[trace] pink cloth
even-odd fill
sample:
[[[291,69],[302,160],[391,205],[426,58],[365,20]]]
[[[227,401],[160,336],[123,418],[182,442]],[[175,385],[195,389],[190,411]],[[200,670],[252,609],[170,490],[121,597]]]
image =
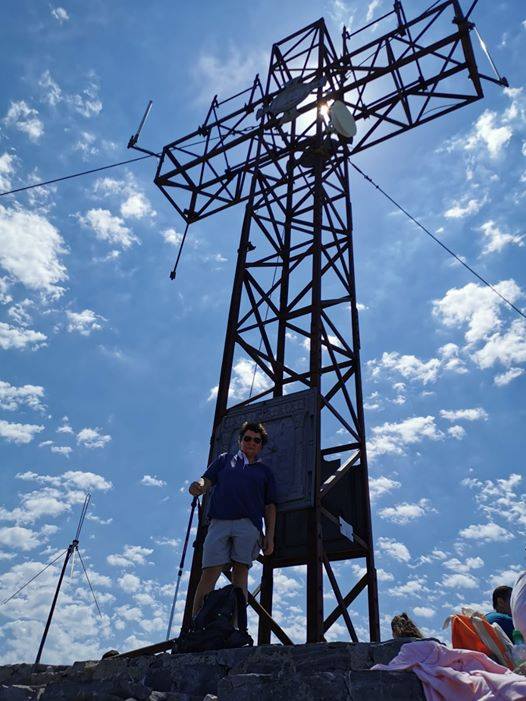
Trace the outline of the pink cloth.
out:
[[[388,665],[376,664],[372,670],[412,670],[422,682],[427,701],[526,701],[526,678],[516,674],[496,663],[483,653],[460,649],[450,649],[433,641],[419,641],[403,644],[399,653]]]

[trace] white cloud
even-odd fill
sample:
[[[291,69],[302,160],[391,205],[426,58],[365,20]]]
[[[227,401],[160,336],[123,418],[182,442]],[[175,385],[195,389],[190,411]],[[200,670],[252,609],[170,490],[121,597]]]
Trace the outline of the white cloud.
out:
[[[498,126],[498,114],[490,110],[485,110],[475,124],[473,130],[466,140],[465,145],[465,150],[473,150],[479,147],[485,147],[489,155],[492,159],[498,158],[502,151],[513,135],[513,129],[508,125],[504,125]]]
[[[0,409],[11,411],[16,410],[25,405],[33,409],[42,411],[44,408],[42,401],[44,394],[44,388],[40,386],[30,385],[25,385],[17,387],[7,382],[0,380]]]
[[[462,426],[458,425],[453,425],[447,429],[447,433],[453,438],[457,440],[459,440],[463,439],[466,434],[466,431]]]
[[[368,361],[367,366],[373,378],[378,378],[385,372],[390,373],[394,372],[398,373],[407,380],[420,382],[425,385],[436,381],[441,370],[446,370],[458,373],[465,373],[466,371],[463,361],[458,356],[459,347],[452,343],[449,343],[439,349],[439,357],[423,361],[414,355],[402,355],[396,352],[384,352],[381,358]]]
[[[144,475],[141,480],[140,483],[145,486],[154,487],[164,487],[167,483],[163,480],[160,479],[155,476],[148,475]]]
[[[121,589],[127,593],[133,593],[138,591],[141,585],[141,581],[140,578],[134,575],[128,573],[125,574],[117,580],[118,584],[121,588]]]
[[[163,237],[165,242],[176,247],[179,246],[182,240],[183,234],[179,233],[173,228],[169,228],[162,232]]]
[[[59,7],[51,7],[51,15],[61,24],[62,24],[70,19],[69,15],[66,10],[62,7],[58,6]]]
[[[96,136],[92,133],[87,131],[81,131],[78,139],[73,146],[73,150],[81,153],[85,157],[97,154],[99,150],[95,144],[96,140]]]
[[[368,444],[368,454],[373,458],[378,455],[385,454],[395,454],[400,455],[404,454],[406,446],[418,443],[425,439],[429,439],[434,441],[440,440],[445,436],[442,432],[438,430],[435,424],[435,418],[432,416],[425,417],[413,417],[398,423],[386,423],[372,428],[373,437]]]
[[[502,570],[490,576],[489,581],[490,586],[495,588],[498,586],[510,586],[513,588],[519,576],[525,569],[521,566],[516,566],[512,565],[510,568]]]
[[[266,52],[259,51],[243,51],[231,45],[221,56],[215,56],[209,53],[202,53],[195,64],[193,73],[195,85],[198,89],[197,101],[209,103],[212,96],[216,94],[223,100],[241,89],[245,89],[251,85],[257,73],[262,73],[268,68],[268,56]]]
[[[464,588],[473,589],[478,587],[478,582],[476,578],[469,574],[452,574],[450,575],[444,575],[442,582],[442,585],[448,588]]]
[[[0,304],[8,304],[12,302],[12,298],[8,291],[10,287],[10,282],[7,277],[0,277]]]
[[[473,354],[473,358],[480,368],[485,369],[493,366],[494,364],[499,363],[509,367],[510,366],[526,362],[526,323],[521,319],[516,319],[511,324],[508,330],[502,333],[497,331],[488,338],[484,346],[478,350]]]
[[[21,526],[14,526],[10,527],[0,527],[0,545],[14,549],[25,551],[33,549],[39,545],[38,534],[32,530]]]
[[[31,481],[63,488],[70,490],[79,489],[86,491],[98,490],[102,491],[106,491],[112,488],[112,483],[104,478],[100,475],[87,471],[72,470],[56,476],[42,475],[29,471],[22,473],[17,473],[16,478],[25,481]]]
[[[94,331],[101,330],[102,326],[101,322],[107,321],[105,318],[88,309],[86,309],[81,312],[66,311],[68,322],[67,331],[71,333],[76,332],[84,336],[89,336]]]
[[[32,318],[28,310],[34,306],[34,302],[27,298],[11,306],[8,310],[8,316],[19,326],[27,327],[31,324]]]
[[[271,383],[270,379],[258,367],[254,373],[255,368],[254,363],[246,359],[239,359],[233,366],[232,380],[229,390],[229,398],[232,399],[240,400],[248,397],[252,388],[252,395],[256,395],[270,387]],[[212,401],[217,395],[218,387],[214,386],[210,391],[207,401]]]
[[[11,181],[11,177],[15,171],[15,156],[6,152],[0,156],[0,191],[6,191],[10,190],[12,186]]]
[[[461,288],[450,288],[442,299],[433,301],[433,313],[446,327],[460,328],[467,325],[465,338],[469,345],[483,340],[500,328],[502,324],[499,314],[504,302],[488,287],[474,283],[469,283]],[[498,282],[495,287],[502,295],[514,303],[523,295],[522,290],[512,279]]]
[[[392,596],[401,597],[418,595],[423,592],[425,588],[421,580],[414,579],[413,580],[409,580],[404,584],[390,588],[387,592]]]
[[[441,417],[451,421],[456,421],[463,420],[467,421],[488,420],[488,413],[482,407],[476,407],[478,408],[453,410],[441,410],[440,413]]]
[[[343,24],[349,29],[353,26],[356,9],[342,0],[331,0],[329,4],[329,14],[331,18],[335,23],[339,30]]]
[[[401,486],[400,482],[391,479],[385,476],[381,476],[377,478],[369,478],[369,489],[371,501],[375,500],[381,496],[390,492],[395,489],[397,489]]]
[[[130,194],[128,198],[123,202],[120,208],[121,215],[126,218],[141,219],[147,217],[151,217],[156,214],[146,196],[141,193],[137,192],[136,193]]]
[[[112,215],[110,211],[106,209],[92,209],[87,211],[85,215],[78,215],[79,222],[87,228],[91,228],[95,233],[97,238],[101,240],[106,241],[113,245],[121,246],[128,249],[133,243],[139,243],[139,240],[128,227],[126,227],[123,220],[119,217]]]
[[[454,219],[463,218],[477,213],[483,205],[485,201],[472,198],[462,203],[457,202],[444,212],[444,216],[447,218]]]
[[[16,444],[27,444],[33,440],[36,434],[44,430],[44,426],[40,425],[13,423],[8,422],[4,420],[0,420],[0,438],[4,438],[8,442],[12,442]]]
[[[367,9],[366,20],[365,20],[368,24],[373,18],[376,10],[382,2],[382,0],[371,0],[371,1],[368,5]]]
[[[38,111],[34,108],[29,107],[25,101],[21,100],[17,102],[11,101],[7,113],[3,120],[6,125],[15,128],[28,136],[31,141],[37,142],[44,132],[44,126],[42,122],[38,117]]]
[[[153,553],[152,549],[141,546],[133,545],[125,545],[122,554],[112,554],[106,557],[107,561],[111,566],[124,567],[133,567],[136,565],[147,565],[147,557]]]
[[[475,540],[481,540],[485,542],[502,542],[510,540],[514,538],[514,535],[498,524],[492,522],[484,524],[471,525],[466,528],[461,530],[459,534],[463,538]]]
[[[496,252],[500,252],[508,245],[513,244],[520,247],[524,246],[524,236],[505,233],[496,225],[494,221],[491,220],[486,222],[480,227],[480,231],[482,231],[486,243],[482,251],[483,256]]]
[[[424,618],[432,618],[436,613],[434,609],[430,607],[422,606],[416,606],[418,607],[413,607],[413,611],[415,615]]]
[[[67,458],[72,451],[72,448],[68,446],[58,446],[54,445],[50,447],[50,449],[52,453],[65,455]]]
[[[377,570],[377,577],[378,581],[384,582],[389,581],[393,581],[394,579],[394,575],[380,568],[378,569]]]
[[[470,572],[470,570],[479,569],[484,566],[484,560],[478,556],[468,558],[461,561],[456,558],[451,558],[453,559],[443,561],[443,566],[447,569],[459,574],[465,574]]]
[[[53,80],[49,70],[46,70],[39,79],[38,85],[42,88],[45,93],[45,97],[44,98],[47,103],[52,106],[56,106],[63,99],[61,87]]]
[[[500,387],[504,386],[510,383],[510,382],[524,374],[525,370],[522,368],[513,367],[503,373],[499,374],[494,377],[494,384]]]
[[[388,555],[401,562],[409,562],[411,558],[408,548],[402,543],[387,537],[380,537],[378,540],[378,545],[380,549]]]
[[[40,292],[49,297],[59,298],[65,290],[58,284],[68,279],[67,271],[59,257],[67,253],[67,249],[59,232],[45,217],[40,214],[19,208],[7,208],[0,205],[0,265],[12,276],[28,288]]]
[[[36,350],[44,345],[47,338],[45,334],[32,330],[14,327],[0,321],[0,348],[4,350],[15,349],[23,349],[28,345],[32,350]]]
[[[83,89],[81,93],[67,95],[66,100],[71,108],[85,118],[90,118],[99,114],[102,109],[102,103],[99,98],[98,93],[98,87],[94,73],[90,77],[87,87]]]
[[[111,436],[102,434],[99,428],[83,428],[77,435],[77,443],[87,448],[102,448],[111,441]]]
[[[431,506],[428,499],[423,498],[417,503],[404,503],[398,504],[392,507],[385,507],[379,511],[380,517],[400,525],[404,525],[422,517],[428,513],[436,513],[436,509]]]

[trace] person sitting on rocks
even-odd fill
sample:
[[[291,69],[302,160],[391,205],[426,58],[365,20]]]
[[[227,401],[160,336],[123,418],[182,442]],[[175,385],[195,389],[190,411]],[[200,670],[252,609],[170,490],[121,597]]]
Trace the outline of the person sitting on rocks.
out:
[[[199,480],[192,482],[188,490],[192,496],[202,495],[214,486],[208,515],[210,521],[203,548],[202,572],[193,603],[193,617],[200,609],[206,596],[214,587],[224,567],[232,565],[232,584],[241,588],[247,599],[248,571],[262,547],[265,556],[271,555],[274,549],[274,539],[276,516],[276,485],[274,476],[270,468],[257,457],[269,438],[262,423],[245,422],[239,432],[239,450],[236,454],[224,453],[214,460]],[[265,520],[265,535],[262,535],[262,521]]]
[[[510,598],[511,600],[512,588],[509,586],[499,586],[493,591],[492,600],[494,611],[486,614],[486,618],[490,624],[498,623],[511,640],[514,627],[511,611]]]
[[[391,622],[391,626],[393,638],[402,638],[406,637],[423,638],[423,635],[407,614],[404,611],[402,614],[394,616]]]

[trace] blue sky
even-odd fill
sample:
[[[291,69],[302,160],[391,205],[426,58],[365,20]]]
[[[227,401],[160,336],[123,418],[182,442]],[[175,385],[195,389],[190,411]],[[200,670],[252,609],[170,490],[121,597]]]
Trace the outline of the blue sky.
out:
[[[0,599],[8,597],[72,539],[86,488],[94,497],[80,543],[104,615],[100,620],[78,566],[68,574],[43,659],[55,663],[97,656],[110,647],[123,649],[164,639],[188,510],[187,482],[202,472],[207,455],[213,407],[242,211],[237,208],[193,226],[176,283],[168,279],[182,229],[181,221],[152,183],[155,162],[148,161],[0,199]],[[465,603],[487,610],[493,586],[512,582],[524,566],[524,453],[526,324],[354,173],[352,183],[356,267],[375,537],[383,637],[388,637],[391,616],[405,609],[425,631],[439,636],[443,618]],[[338,47],[341,23],[356,27],[391,7],[387,1],[347,2],[166,3],[40,3],[6,0],[1,28],[0,191],[129,158],[125,147],[149,98],[155,104],[140,141],[152,149],[197,128],[215,92],[225,97],[247,86],[256,72],[264,72],[272,42],[324,15]],[[526,175],[526,97],[523,90],[526,11],[512,2],[480,3],[473,17],[510,89],[487,84],[485,100],[356,156],[356,163],[518,306],[526,309],[524,202]],[[33,659],[59,571],[51,568],[21,595],[0,609],[0,663]],[[303,636],[304,571],[295,568],[276,574],[276,615],[299,642]],[[234,372],[235,389],[240,397],[252,381],[251,366],[240,362]],[[351,588],[361,570],[357,562],[337,566],[343,589]],[[367,638],[362,600],[351,608],[359,634]],[[331,639],[347,639],[340,622],[331,628]],[[408,17],[423,6],[407,0]],[[481,70],[491,70],[477,46]],[[326,589],[327,612],[335,605]]]

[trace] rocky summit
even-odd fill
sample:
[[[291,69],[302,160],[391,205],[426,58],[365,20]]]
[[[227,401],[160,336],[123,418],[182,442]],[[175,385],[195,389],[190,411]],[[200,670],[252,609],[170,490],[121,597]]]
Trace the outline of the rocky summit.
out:
[[[425,697],[419,679],[411,672],[372,671],[371,667],[378,663],[388,663],[398,652],[402,644],[412,639],[397,639],[381,643],[321,643],[292,646],[271,645],[180,655],[163,654],[78,662],[70,666],[57,666],[21,664],[0,667],[0,701],[120,701],[277,701],[424,701]]]

